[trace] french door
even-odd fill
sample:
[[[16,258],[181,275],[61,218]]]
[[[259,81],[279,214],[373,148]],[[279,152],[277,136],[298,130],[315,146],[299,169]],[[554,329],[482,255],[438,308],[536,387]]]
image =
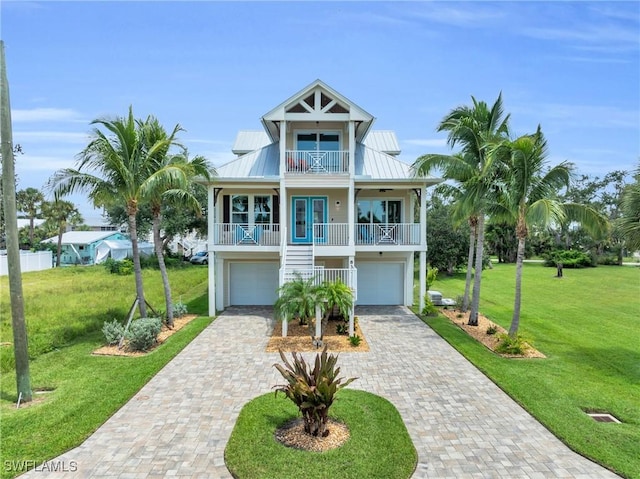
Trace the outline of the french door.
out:
[[[309,244],[313,242],[314,230],[314,224],[325,224],[327,221],[327,197],[295,196],[292,199],[292,235],[291,239],[292,243],[305,243]],[[318,225],[315,229],[315,234],[317,242],[324,242],[326,232],[324,227]]]

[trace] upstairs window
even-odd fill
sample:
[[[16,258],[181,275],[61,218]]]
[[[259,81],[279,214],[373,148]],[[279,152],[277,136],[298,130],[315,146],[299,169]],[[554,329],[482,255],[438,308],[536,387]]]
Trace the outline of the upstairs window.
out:
[[[402,222],[401,206],[402,202],[398,200],[362,199],[357,201],[357,207],[358,223],[363,224],[394,224]]]
[[[302,132],[296,134],[296,148],[300,151],[340,151],[340,136],[338,132]]]

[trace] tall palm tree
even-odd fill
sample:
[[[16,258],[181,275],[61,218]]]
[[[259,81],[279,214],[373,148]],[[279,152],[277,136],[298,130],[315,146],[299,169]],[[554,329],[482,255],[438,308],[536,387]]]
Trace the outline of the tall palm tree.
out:
[[[81,224],[83,220],[81,215],[75,205],[71,202],[58,199],[52,202],[45,202],[42,207],[45,219],[48,224],[56,228],[58,237],[57,243],[56,266],[59,267],[61,262],[62,238],[67,229],[67,226],[71,224]]]
[[[45,200],[43,193],[39,190],[35,188],[30,187],[23,190],[18,191],[16,195],[17,206],[19,210],[26,214],[30,221],[29,230],[29,243],[30,247],[33,247],[34,239],[34,220],[40,211]]]
[[[513,141],[504,142],[493,148],[492,152],[506,167],[505,187],[501,192],[498,203],[492,206],[495,217],[504,219],[514,224],[518,242],[516,262],[516,275],[514,308],[509,335],[515,338],[519,328],[521,304],[522,274],[526,240],[532,227],[576,221],[591,233],[597,236],[606,232],[608,223],[605,217],[589,206],[573,203],[563,203],[557,199],[561,190],[569,187],[572,176],[573,165],[565,161],[548,169],[548,150],[546,140],[539,126],[536,133],[519,137]]]
[[[458,155],[445,155],[429,154],[419,157],[413,164],[414,171],[418,174],[427,174],[434,169],[441,169],[443,177],[454,181],[459,185],[462,193],[458,199],[457,208],[471,220],[470,225],[475,227],[475,269],[471,309],[468,323],[477,326],[484,250],[484,234],[485,212],[488,203],[495,193],[497,177],[492,160],[487,154],[489,146],[508,137],[509,130],[508,125],[509,115],[504,116],[502,102],[501,93],[490,109],[487,104],[472,97],[472,106],[463,106],[453,109],[439,124],[437,131],[448,131],[447,143],[451,148],[462,147]]]
[[[640,165],[636,171],[634,176],[635,182],[626,186],[622,194],[622,217],[617,220],[617,227],[624,239],[626,247],[632,251],[640,250]]]
[[[202,206],[191,192],[190,188],[195,178],[199,177],[209,180],[211,176],[211,168],[205,157],[197,156],[190,160],[185,149],[181,154],[170,156],[168,151],[170,146],[175,144],[175,137],[181,129],[177,124],[169,136],[166,131],[155,117],[150,116],[145,122],[139,124],[145,149],[151,150],[156,143],[163,142],[165,147],[154,150],[151,166],[153,171],[142,187],[143,198],[149,203],[152,214],[152,226],[154,246],[162,278],[165,296],[166,319],[168,327],[173,327],[173,306],[171,290],[163,254],[163,244],[161,236],[162,207],[164,203],[180,204],[191,210],[197,215],[202,215]]]
[[[150,145],[145,145],[139,126],[130,107],[127,117],[118,117],[114,119],[95,119],[91,125],[98,125],[92,131],[91,141],[79,155],[77,168],[60,170],[49,180],[48,187],[58,196],[80,191],[87,192],[95,207],[104,207],[112,205],[123,205],[126,211],[132,246],[136,291],[141,317],[146,317],[147,312],[144,294],[138,242],[136,217],[140,204],[143,200],[142,187],[152,174],[157,151],[164,151],[168,144],[174,142],[174,138],[170,137]],[[162,182],[166,180],[162,172],[156,171],[152,182]]]

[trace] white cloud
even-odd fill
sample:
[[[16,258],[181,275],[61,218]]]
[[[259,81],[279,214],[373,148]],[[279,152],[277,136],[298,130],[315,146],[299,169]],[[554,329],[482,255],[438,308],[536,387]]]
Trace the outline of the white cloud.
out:
[[[77,121],[81,120],[80,114],[74,110],[70,109],[52,108],[37,108],[33,109],[12,109],[11,113],[13,122],[28,122],[51,121]]]
[[[13,131],[14,143],[23,143],[28,140],[30,143],[43,142],[51,142],[73,144],[85,144],[89,141],[89,137],[86,133],[72,132],[44,131]]]
[[[20,170],[17,172],[42,171],[47,171],[52,173],[56,170],[64,168],[70,168],[74,166],[75,162],[73,158],[41,155],[29,155],[28,154],[16,156],[16,170]]]
[[[408,140],[404,140],[403,143],[411,145],[431,147],[438,148],[443,148],[447,147],[447,139],[410,139]]]

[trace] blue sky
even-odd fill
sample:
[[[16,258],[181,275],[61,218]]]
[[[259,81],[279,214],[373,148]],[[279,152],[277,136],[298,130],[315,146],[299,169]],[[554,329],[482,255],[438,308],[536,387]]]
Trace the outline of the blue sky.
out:
[[[41,187],[56,169],[74,166],[77,154],[86,145],[92,119],[125,115],[130,104],[138,118],[153,114],[170,130],[177,122],[186,130],[179,137],[192,154],[203,154],[217,166],[233,158],[231,147],[239,129],[260,129],[259,117],[316,79],[320,79],[378,118],[373,128],[396,130],[402,149],[401,159],[410,163],[423,153],[448,152],[444,134],[435,132],[438,123],[451,108],[471,102],[471,96],[491,104],[500,92],[515,135],[533,132],[539,123],[548,138],[551,164],[566,160],[576,163],[579,173],[601,176],[616,169],[633,170],[640,159],[640,3],[634,2],[93,2],[1,1],[0,10],[11,97],[14,142],[22,145],[25,154],[15,158],[20,188]],[[90,210],[81,197],[72,198],[86,215]]]

